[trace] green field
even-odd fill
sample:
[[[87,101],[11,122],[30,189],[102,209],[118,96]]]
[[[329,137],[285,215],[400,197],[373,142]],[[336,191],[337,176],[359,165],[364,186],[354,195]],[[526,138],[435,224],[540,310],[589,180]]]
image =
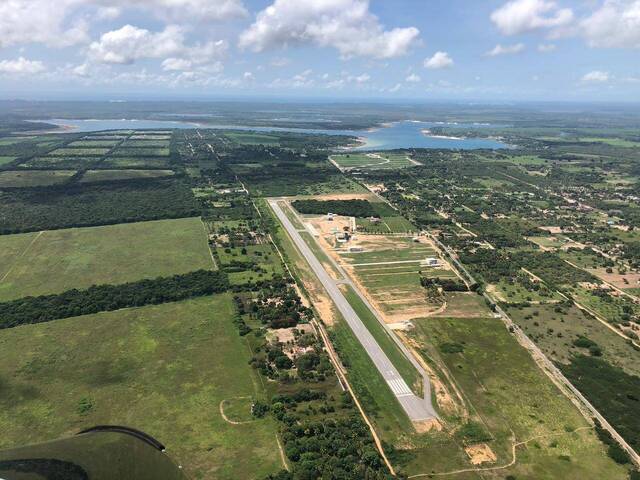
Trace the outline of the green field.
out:
[[[211,269],[212,264],[202,224],[198,218],[154,221],[104,226],[47,231],[39,233],[0,236],[0,300],[8,300],[30,295],[34,296],[60,292],[73,288],[86,288],[94,284],[116,284],[148,278],[184,273],[199,269]],[[10,246],[6,255],[6,245]]]
[[[60,148],[48,153],[48,155],[53,156],[103,156],[107,154],[110,150],[110,148]]]
[[[100,161],[100,157],[85,157],[63,156],[55,157],[57,156],[43,156],[41,157],[35,157],[20,163],[18,168],[64,168],[71,169],[86,168]]]
[[[240,285],[255,281],[267,280],[284,274],[281,259],[273,249],[270,244],[262,244],[260,245],[249,245],[244,248],[245,253],[243,253],[243,247],[216,248],[216,254],[220,262],[220,268],[228,270],[231,284]],[[244,264],[236,268],[233,264],[236,262],[240,262],[254,265],[254,268],[245,268]]]
[[[166,168],[169,163],[169,159],[165,157],[116,157],[109,156],[101,162],[101,167],[137,168]]]
[[[231,402],[230,417],[234,420],[249,420],[250,401],[240,402],[241,397],[263,398],[263,386],[248,363],[252,353],[230,319],[233,307],[229,294],[186,301],[71,318],[43,324],[14,328],[0,332],[0,382],[2,389],[0,400],[0,448],[39,442],[74,434],[85,428],[102,424],[125,425],[143,430],[164,443],[171,455],[192,479],[230,479],[261,478],[282,468],[276,441],[277,424],[270,417],[238,425],[227,423],[220,414],[220,402]]]
[[[116,138],[107,140],[103,139],[95,140],[88,140],[88,139],[76,141],[67,144],[67,147],[72,147],[97,148],[101,148],[112,147],[118,144],[120,140]]]
[[[124,180],[131,179],[137,179],[154,178],[170,176],[175,173],[171,170],[138,170],[132,169],[118,170],[115,169],[111,170],[87,170],[80,180],[81,183]]]
[[[225,136],[234,141],[240,144],[247,145],[279,145],[279,137],[265,134],[258,133],[230,132],[226,132]]]
[[[552,305],[535,305],[530,307],[516,308],[509,308],[508,312],[511,317],[523,330],[543,351],[551,360],[568,365],[574,355],[583,354],[589,354],[588,350],[574,346],[573,342],[580,337],[585,337],[596,343],[601,349],[603,358],[612,364],[623,368],[628,374],[640,376],[640,352],[636,351],[626,340],[601,323],[587,315],[576,307],[572,306],[564,309],[562,313],[556,312]]]
[[[516,450],[517,458],[514,466],[494,471],[488,471],[467,478],[496,478],[541,479],[627,478],[625,469],[617,465],[607,456],[605,449],[580,413],[535,364],[528,352],[515,341],[499,319],[491,318],[477,319],[431,318],[416,321],[416,329],[412,335],[423,347],[422,352],[426,361],[436,361],[450,372],[455,382],[463,392],[472,420],[480,424],[491,439],[486,442],[497,456],[494,466],[508,465],[512,459],[512,446],[514,442],[528,442]],[[429,448],[429,443],[407,456],[403,470],[408,474],[449,471],[472,466],[469,462],[459,464],[460,439],[450,438],[449,442],[439,433],[435,437],[445,448]],[[446,343],[462,345],[461,353],[444,353],[440,346]],[[451,417],[450,422],[461,421]],[[443,456],[443,451],[453,452]]]
[[[352,169],[354,168],[376,170],[390,170],[414,166],[415,164],[410,161],[405,153],[377,152],[372,153],[353,153],[341,155],[334,155],[330,158],[337,163],[342,168]]]
[[[130,148],[118,147],[112,152],[112,156],[139,157],[164,157],[168,156],[170,152],[169,148],[159,147],[152,147],[148,148],[140,147]]]
[[[61,183],[68,179],[76,173],[74,170],[49,170],[47,171],[4,171],[0,172],[0,188],[5,187],[31,187],[52,185]]]
[[[11,156],[0,156],[0,166],[7,164],[19,157]]]

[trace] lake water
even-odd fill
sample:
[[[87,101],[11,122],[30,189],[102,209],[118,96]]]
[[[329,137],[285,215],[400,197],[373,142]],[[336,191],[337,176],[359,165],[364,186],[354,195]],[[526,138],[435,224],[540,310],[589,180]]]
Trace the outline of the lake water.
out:
[[[355,136],[364,140],[365,144],[353,150],[364,150],[373,149],[384,150],[404,148],[463,149],[492,149],[509,148],[506,144],[497,139],[468,137],[464,138],[442,137],[426,135],[422,131],[438,127],[446,127],[452,129],[468,130],[480,126],[476,124],[445,124],[441,123],[408,121],[396,122],[387,126],[369,130],[339,130],[277,127],[273,126],[262,127],[230,125],[220,125],[187,121],[140,120],[130,119],[97,120],[91,119],[54,119],[42,121],[56,125],[69,127],[75,132],[89,132],[120,129],[177,129],[210,128],[229,129],[265,132],[285,132]]]

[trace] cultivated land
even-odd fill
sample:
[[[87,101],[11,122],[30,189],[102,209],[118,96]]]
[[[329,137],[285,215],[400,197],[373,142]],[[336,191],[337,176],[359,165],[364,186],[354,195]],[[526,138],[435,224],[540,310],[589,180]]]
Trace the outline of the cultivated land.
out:
[[[251,353],[245,340],[239,336],[230,318],[233,310],[231,297],[225,294],[181,302],[71,318],[43,324],[25,326],[2,331],[0,335],[0,382],[3,394],[0,398],[0,449],[72,435],[87,427],[103,424],[127,425],[147,432],[165,444],[170,454],[193,479],[218,479],[261,478],[283,467],[276,443],[277,426],[272,418],[252,419],[249,412],[251,399],[264,398],[264,391],[260,380],[248,364]],[[220,402],[233,402],[228,415],[233,419],[241,419],[249,423],[233,424],[221,417]]]
[[[45,186],[59,184],[67,180],[77,172],[73,170],[49,170],[47,171],[4,171],[0,172],[0,188],[9,188],[30,187]]]
[[[212,265],[202,224],[199,218],[187,218],[106,226],[47,231],[40,233],[0,236],[0,250],[3,258],[0,282],[0,300],[8,300],[26,296],[34,296],[60,292],[73,288],[86,288],[95,284],[113,284],[190,272],[199,269],[210,269]],[[5,249],[5,245],[9,245],[8,255]]]
[[[170,170],[136,170],[132,169],[122,170],[117,170],[87,170],[80,180],[81,183],[112,181],[134,179],[156,178],[170,176],[174,174],[174,172]]]

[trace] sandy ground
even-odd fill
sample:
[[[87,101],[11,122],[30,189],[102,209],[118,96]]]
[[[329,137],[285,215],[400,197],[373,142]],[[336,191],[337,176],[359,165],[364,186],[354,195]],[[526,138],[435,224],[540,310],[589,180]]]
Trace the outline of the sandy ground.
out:
[[[614,268],[614,273],[607,273],[605,268],[600,269],[588,269],[588,271],[616,287],[621,289],[632,288],[640,288],[640,273],[635,272],[633,273],[620,274],[616,273]],[[626,279],[628,283],[625,283],[624,279]]]
[[[472,464],[477,465],[484,463],[491,462],[495,462],[497,458],[495,454],[491,449],[486,443],[482,443],[465,447],[465,451],[469,457]]]

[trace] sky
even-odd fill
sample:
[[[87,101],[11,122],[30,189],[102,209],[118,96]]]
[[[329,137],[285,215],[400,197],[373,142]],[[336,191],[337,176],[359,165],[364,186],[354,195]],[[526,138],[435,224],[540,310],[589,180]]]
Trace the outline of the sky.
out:
[[[231,97],[438,100],[514,101],[640,101],[640,0],[185,0],[0,0],[0,98],[48,99],[227,98]]]

